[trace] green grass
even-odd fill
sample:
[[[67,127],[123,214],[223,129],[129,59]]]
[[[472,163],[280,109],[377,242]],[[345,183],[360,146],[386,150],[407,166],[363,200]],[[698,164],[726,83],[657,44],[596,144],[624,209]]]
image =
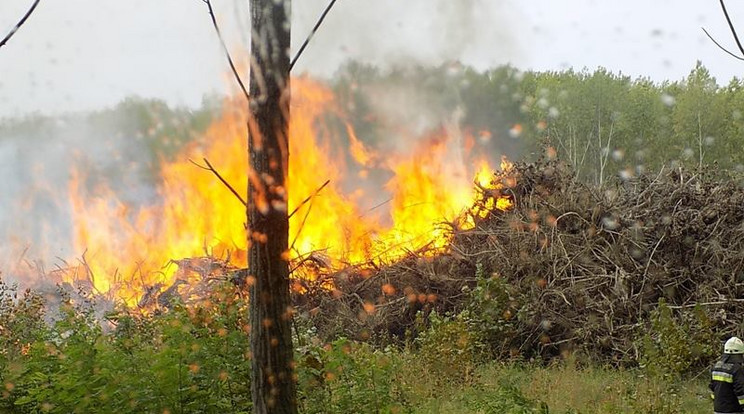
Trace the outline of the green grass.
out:
[[[646,378],[640,371],[628,371],[600,368],[576,368],[569,363],[547,367],[541,367],[528,364],[508,364],[490,363],[478,368],[468,383],[449,383],[433,378],[431,374],[413,369],[401,375],[411,393],[410,401],[414,412],[423,413],[561,413],[698,413],[712,410],[704,377],[686,380],[667,380]]]

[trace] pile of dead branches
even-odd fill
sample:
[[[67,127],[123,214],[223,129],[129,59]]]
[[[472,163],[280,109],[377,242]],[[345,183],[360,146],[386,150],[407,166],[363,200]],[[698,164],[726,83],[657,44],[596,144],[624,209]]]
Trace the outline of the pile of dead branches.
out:
[[[387,266],[328,272],[325,279],[306,286],[296,298],[298,308],[324,338],[342,335],[365,339],[404,338],[416,328],[416,314],[433,311],[455,314],[466,308],[479,278],[500,278],[508,288],[505,311],[492,322],[510,324],[510,336],[491,343],[497,355],[554,356],[566,351],[579,352],[607,361],[637,361],[639,337],[648,330],[650,315],[662,299],[678,314],[702,308],[710,319],[712,329],[722,337],[740,329],[739,315],[744,314],[744,189],[732,178],[720,178],[720,172],[673,170],[621,182],[610,188],[597,189],[580,183],[566,166],[554,160],[521,165],[495,178],[505,185],[499,190],[484,190],[482,212],[488,197],[510,197],[515,205],[507,211],[491,210],[474,216],[475,227],[465,230],[452,226],[452,243],[447,252],[433,256],[427,252],[412,252],[408,258]]]

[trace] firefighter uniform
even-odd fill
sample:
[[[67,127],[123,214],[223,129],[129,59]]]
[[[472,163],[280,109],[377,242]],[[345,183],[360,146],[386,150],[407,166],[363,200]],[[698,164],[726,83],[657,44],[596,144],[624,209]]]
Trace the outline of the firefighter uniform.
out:
[[[719,414],[728,413],[737,413],[744,414],[744,342],[737,337],[733,337],[728,340],[724,346],[724,353],[720,361],[716,362],[711,369],[711,381],[709,387],[711,391],[714,402],[714,413]]]

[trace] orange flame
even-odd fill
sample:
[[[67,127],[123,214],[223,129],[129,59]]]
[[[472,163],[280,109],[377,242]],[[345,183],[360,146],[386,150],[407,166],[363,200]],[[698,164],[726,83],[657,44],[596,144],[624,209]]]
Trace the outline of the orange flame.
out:
[[[410,251],[426,247],[440,249],[446,246],[449,234],[438,223],[452,220],[472,206],[479,196],[473,188],[474,164],[467,161],[463,140],[457,128],[416,142],[410,153],[389,155],[385,160],[362,142],[347,121],[347,137],[336,136],[322,121],[329,113],[343,119],[330,90],[307,79],[294,79],[293,90],[288,188],[289,197],[291,257],[298,258],[319,253],[333,260],[333,264],[358,264],[370,261],[390,261]],[[242,110],[243,102],[236,100],[226,103],[227,110],[208,130],[201,141],[190,146],[173,161],[163,160],[158,204],[135,209],[122,202],[107,188],[97,188],[88,195],[84,174],[76,171],[70,183],[71,202],[75,227],[74,249],[85,254],[85,261],[95,288],[102,292],[113,291],[129,304],[135,302],[148,285],[172,283],[176,267],[169,260],[209,254],[230,260],[236,266],[246,266],[245,207],[210,173],[196,167],[191,160],[208,159],[226,180],[242,195],[247,187],[246,115]],[[390,178],[384,186],[391,198],[388,217],[381,211],[361,208],[360,201],[366,194],[364,188],[376,188],[367,178],[367,171],[374,168],[385,170]],[[483,188],[494,188],[492,168],[482,161],[475,181]],[[501,209],[509,208],[508,200],[497,199],[494,206]],[[357,184],[353,190],[345,192],[349,182]],[[348,174],[355,168],[360,174]]]

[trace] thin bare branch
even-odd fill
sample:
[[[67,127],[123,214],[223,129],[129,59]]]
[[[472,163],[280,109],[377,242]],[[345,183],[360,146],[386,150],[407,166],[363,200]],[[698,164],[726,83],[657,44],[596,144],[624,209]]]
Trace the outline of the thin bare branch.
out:
[[[310,197],[310,204],[305,214],[298,230],[291,244],[290,245],[289,250],[293,250],[296,242],[298,240],[301,233],[312,209],[312,208],[314,197]]]
[[[225,180],[222,176],[211,164],[206,158],[202,158],[206,165],[206,167],[197,163],[192,160],[189,160],[191,163],[200,168],[211,172],[221,181],[244,206],[247,206],[247,202],[245,200],[235,189],[232,185]]]
[[[725,4],[723,0],[720,0],[721,7],[723,11],[730,29],[738,47],[740,52],[744,55],[744,48],[741,43],[739,39],[736,31],[731,20],[726,8]]]
[[[308,202],[313,198],[324,188],[330,183],[330,180],[328,180],[322,184],[313,194],[309,196],[300,203],[288,216],[288,218],[291,218],[302,206]]]
[[[292,242],[288,250],[292,250],[302,231],[311,211],[312,207],[312,202],[317,194],[331,182],[328,180],[322,184],[313,194],[309,196],[304,200],[288,215],[288,219],[297,212],[300,207],[309,202],[310,202],[308,209]]]
[[[331,1],[322,14],[314,27],[301,46],[297,53],[292,60],[289,66],[289,71],[291,72],[295,64],[304,51],[307,46],[312,38],[315,34],[330,11],[335,4],[337,0],[331,0]]]
[[[736,59],[744,61],[744,58],[741,57],[735,54],[728,50],[713,38],[705,28],[701,28],[711,41],[719,48],[723,51]]]
[[[744,48],[741,43],[735,28],[729,15],[725,5],[724,0],[719,0],[723,12],[729,27],[740,52],[744,55]],[[717,46],[726,53],[735,58],[744,61],[744,57],[735,54],[724,47],[712,37],[706,29],[702,28],[704,32],[708,37]]]
[[[717,301],[705,302],[685,304],[686,305],[667,305],[671,309],[682,309],[708,306],[722,305],[726,305],[740,302],[744,302],[744,299],[736,298],[730,298],[732,299]]]
[[[212,23],[215,30],[225,53],[230,67],[234,76],[240,87],[246,99],[246,100],[250,101],[249,94],[239,74],[225,42],[218,25],[210,0],[201,0],[206,4],[208,8]]]
[[[90,283],[92,290],[97,294],[101,295],[102,293],[97,288],[95,282],[95,275],[93,271],[89,265],[87,260],[85,256],[87,253],[87,247],[82,254],[80,259],[78,259],[83,266],[86,271],[87,278]]]
[[[26,13],[21,19],[10,31],[0,42],[0,47],[4,46],[10,39],[20,28],[24,24],[34,11],[41,0],[35,0],[34,2]]]
[[[313,194],[309,196],[304,200],[288,215],[288,219],[297,212],[300,207],[309,202],[310,202],[308,209],[292,242],[288,250],[292,250],[302,231],[311,211],[312,207],[312,202],[319,192],[329,184],[330,180],[325,181]]]
[[[359,214],[359,218],[363,218],[364,217],[371,212],[387,204],[393,200],[392,196],[386,200],[382,202],[378,203],[378,204],[370,208],[365,212],[360,215]]]

